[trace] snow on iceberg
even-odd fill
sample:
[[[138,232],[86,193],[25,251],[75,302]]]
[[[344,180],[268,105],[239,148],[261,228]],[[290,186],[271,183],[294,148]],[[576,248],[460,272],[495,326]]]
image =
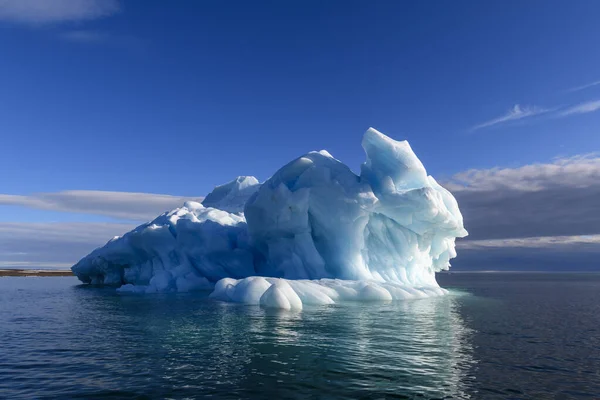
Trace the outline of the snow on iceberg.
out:
[[[361,141],[367,157],[359,176],[324,150],[306,154],[287,164],[261,185],[255,177],[240,177],[229,183],[215,188],[202,203],[188,202],[181,208],[166,213],[97,249],[73,266],[74,273],[85,283],[123,285],[119,290],[138,292],[183,291],[214,287],[213,299],[300,310],[303,304],[329,304],[341,301],[392,300],[444,294],[435,279],[435,272],[448,269],[450,259],[456,256],[454,238],[467,235],[456,199],[431,177],[406,141],[397,142],[370,127]]]
[[[210,194],[206,196],[202,202],[203,205],[207,207],[212,207],[232,213],[242,213],[247,199],[259,189],[260,185],[259,181],[254,176],[241,176],[226,184],[216,187]]]
[[[123,285],[134,285],[138,287],[135,291],[183,291],[210,288],[220,279],[227,277],[243,278],[255,273],[253,265],[253,254],[248,244],[247,230],[244,216],[209,207],[205,207],[200,203],[189,201],[182,207],[161,215],[151,222],[142,225],[120,237],[113,238],[104,246],[95,250],[72,267],[73,271],[82,282],[96,284]]]

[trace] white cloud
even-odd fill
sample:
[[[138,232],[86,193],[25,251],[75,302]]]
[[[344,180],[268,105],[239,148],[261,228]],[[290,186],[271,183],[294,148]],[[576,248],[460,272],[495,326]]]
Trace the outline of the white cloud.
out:
[[[549,112],[551,110],[538,107],[534,106],[527,106],[522,108],[519,104],[517,104],[505,114],[501,116],[472,127],[469,131],[474,131],[486,128],[505,123],[539,115]]]
[[[98,191],[72,190],[49,193],[41,193],[29,195],[18,195],[0,194],[0,205],[7,205],[20,206],[44,210],[81,213],[107,216],[121,219],[137,221],[147,221],[152,219],[164,212],[182,206],[185,201],[190,200],[201,201],[201,197],[190,198],[159,194],[124,192]]]
[[[580,86],[571,88],[572,89],[568,89],[567,92],[573,92],[582,90],[590,88],[595,86],[600,85],[600,80],[598,81],[597,81]]]
[[[560,112],[556,115],[560,117],[565,117],[578,114],[584,114],[594,112],[600,110],[600,99],[595,101],[591,101],[579,104],[568,108]]]
[[[116,13],[120,11],[120,4],[118,0],[0,0],[0,20],[4,20],[30,24],[38,24],[68,22],[72,22],[95,19],[105,17]]]
[[[600,157],[595,153],[559,158],[550,163],[544,163],[530,164],[515,168],[472,169],[455,174],[445,185],[450,190],[454,192],[463,192],[470,191],[474,192],[529,191],[541,191],[559,187],[566,188],[586,188],[600,183]]]

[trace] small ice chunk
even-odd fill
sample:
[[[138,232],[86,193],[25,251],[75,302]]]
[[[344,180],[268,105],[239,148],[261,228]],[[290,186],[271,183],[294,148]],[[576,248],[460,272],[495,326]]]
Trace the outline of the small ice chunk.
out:
[[[240,280],[236,286],[231,298],[232,301],[247,304],[256,305],[260,303],[260,300],[263,295],[272,285],[263,277],[250,277]]]

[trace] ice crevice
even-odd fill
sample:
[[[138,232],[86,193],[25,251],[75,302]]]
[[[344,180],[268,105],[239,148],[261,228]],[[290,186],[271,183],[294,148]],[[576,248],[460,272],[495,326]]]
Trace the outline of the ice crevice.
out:
[[[362,145],[367,156],[359,175],[325,151],[310,152],[288,163],[262,184],[254,177],[242,176],[213,190],[202,202],[188,201],[180,208],[167,212],[96,249],[73,266],[73,272],[85,283],[120,286],[118,291],[139,293],[202,290],[213,290],[211,297],[218,300],[288,309],[301,309],[305,306],[330,304],[348,301],[389,301],[442,295],[446,292],[435,281],[435,272],[447,269],[455,255],[455,238],[467,235],[458,205],[454,197],[431,177],[406,141],[396,141],[371,128],[363,135]]]

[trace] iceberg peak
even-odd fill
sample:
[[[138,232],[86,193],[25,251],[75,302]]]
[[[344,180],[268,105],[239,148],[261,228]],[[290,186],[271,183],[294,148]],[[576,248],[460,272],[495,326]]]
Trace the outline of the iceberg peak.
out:
[[[368,180],[373,187],[374,191],[389,192],[394,192],[427,186],[427,174],[425,168],[413,151],[408,141],[396,141],[386,136],[373,128],[369,128],[363,136],[362,145],[368,159],[361,166],[361,177]]]
[[[246,200],[260,188],[260,182],[253,176],[239,176],[234,180],[222,185],[216,186],[213,191],[206,196],[202,202],[204,206],[217,208],[226,211],[234,213],[242,213]]]

